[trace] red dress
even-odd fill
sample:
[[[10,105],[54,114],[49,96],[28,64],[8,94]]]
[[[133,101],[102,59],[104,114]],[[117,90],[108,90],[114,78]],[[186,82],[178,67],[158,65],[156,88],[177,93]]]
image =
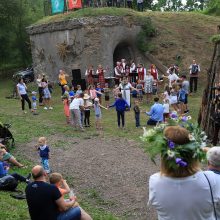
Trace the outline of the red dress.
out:
[[[103,88],[105,87],[105,81],[104,74],[104,70],[102,69],[98,69],[98,76],[100,87]]]
[[[64,113],[66,117],[70,117],[69,103],[68,99],[64,99],[63,101],[64,107]]]
[[[87,74],[87,81],[88,85],[93,85],[94,84],[93,75],[93,70],[92,69],[88,69],[87,72],[88,76]]]
[[[138,80],[144,80],[144,68],[138,68]]]

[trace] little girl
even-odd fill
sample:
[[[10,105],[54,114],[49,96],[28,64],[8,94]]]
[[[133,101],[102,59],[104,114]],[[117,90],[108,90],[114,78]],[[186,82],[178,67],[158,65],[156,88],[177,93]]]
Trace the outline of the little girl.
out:
[[[90,96],[88,94],[84,94],[84,98],[83,96],[84,102],[84,126],[86,127],[90,127],[90,109],[92,105],[92,104],[89,100]]]
[[[90,97],[91,98],[93,105],[94,103],[94,99],[97,98],[96,88],[95,90],[94,85],[92,85],[89,87],[89,91]]]
[[[51,171],[50,172],[49,160],[50,156],[49,155],[50,150],[48,146],[46,144],[46,138],[44,137],[40,137],[38,140],[38,146],[36,146],[36,148],[38,151],[41,159],[41,163],[43,167],[47,174],[48,172],[48,175]]]
[[[48,88],[48,82],[46,78],[44,77],[46,76],[44,76],[41,82],[43,90],[43,98],[45,107],[44,108],[46,111],[49,107],[49,109],[54,109],[50,106],[51,102],[51,94]]]
[[[110,96],[110,90],[108,84],[109,83],[105,83],[105,88],[103,89],[104,91],[105,98],[105,102],[106,108],[109,104]]]
[[[169,98],[170,102],[171,105],[175,111],[179,112],[178,103],[178,93],[177,84],[173,84],[172,87],[172,89],[170,91],[170,100]]]
[[[140,80],[138,80],[138,82],[136,86],[137,91],[138,89],[137,97],[140,102],[144,101],[143,100],[143,83],[142,85]]]
[[[107,110],[108,109],[103,106],[101,104],[100,106],[99,99],[97,98],[94,99],[94,104],[95,118],[95,122],[96,128],[97,130],[101,130],[102,128],[101,119],[102,115],[101,112],[101,108],[103,108]]]
[[[69,87],[66,85],[63,87],[65,92],[64,93],[62,97],[63,102],[64,106],[64,112],[66,119],[66,123],[69,124],[70,124],[70,112],[69,108],[70,100],[69,91]]]

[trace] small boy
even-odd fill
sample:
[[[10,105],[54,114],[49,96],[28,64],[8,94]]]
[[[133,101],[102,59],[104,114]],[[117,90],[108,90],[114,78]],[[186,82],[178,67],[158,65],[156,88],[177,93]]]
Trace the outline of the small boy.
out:
[[[33,91],[32,92],[32,109],[33,115],[37,115],[37,111],[36,113],[37,109],[37,97],[36,96],[37,92]]]
[[[136,128],[140,127],[140,112],[139,101],[137,100],[135,100],[134,104],[134,108],[133,108],[135,115]]]
[[[39,146],[36,146],[36,148],[39,152],[40,157],[41,159],[41,163],[43,167],[46,172],[47,173],[49,174],[51,172],[49,164],[49,160],[50,156],[49,154],[50,150],[48,146],[46,144],[46,138],[44,137],[40,137],[38,140],[38,142]]]
[[[75,94],[73,86],[69,86],[69,96],[71,100],[73,99]]]

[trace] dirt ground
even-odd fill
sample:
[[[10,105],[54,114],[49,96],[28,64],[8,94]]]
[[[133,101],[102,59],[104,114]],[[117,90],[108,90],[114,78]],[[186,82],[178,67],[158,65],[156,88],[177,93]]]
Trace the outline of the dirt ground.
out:
[[[81,198],[93,203],[116,215],[121,219],[146,220],[153,220],[157,219],[154,211],[151,207],[147,207],[148,193],[148,184],[149,176],[159,169],[150,160],[140,147],[133,141],[127,139],[104,137],[92,137],[87,139],[73,138],[67,138],[55,135],[48,138],[53,141],[50,143],[51,155],[50,164],[53,171],[60,172],[67,178],[69,184],[73,186],[75,191]],[[19,146],[20,151],[25,153],[26,158],[36,163],[40,163],[38,153],[33,148],[37,140],[35,140],[25,145]]]

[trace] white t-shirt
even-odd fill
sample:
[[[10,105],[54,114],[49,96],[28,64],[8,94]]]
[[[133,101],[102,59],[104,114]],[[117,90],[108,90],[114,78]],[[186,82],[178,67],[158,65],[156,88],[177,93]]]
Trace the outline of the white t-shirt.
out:
[[[164,109],[164,113],[169,113],[169,104],[168,103],[164,103],[163,105]]]
[[[200,171],[193,175],[188,177],[182,178],[174,178],[163,176],[159,173],[154,174],[150,177],[149,184],[149,200],[148,204],[153,206],[156,208],[158,215],[158,220],[215,220],[209,184],[202,171]],[[206,174],[211,184],[214,198],[217,210],[220,209],[220,178],[218,179],[213,172],[209,171],[205,171]]]
[[[26,89],[25,83],[21,84],[22,83],[18,83],[17,86],[18,90],[20,95],[24,95],[27,94]]]
[[[79,106],[84,106],[84,100],[81,98],[74,98],[72,102],[70,104],[69,109],[72,110],[70,109],[75,109],[79,110],[80,109]]]

